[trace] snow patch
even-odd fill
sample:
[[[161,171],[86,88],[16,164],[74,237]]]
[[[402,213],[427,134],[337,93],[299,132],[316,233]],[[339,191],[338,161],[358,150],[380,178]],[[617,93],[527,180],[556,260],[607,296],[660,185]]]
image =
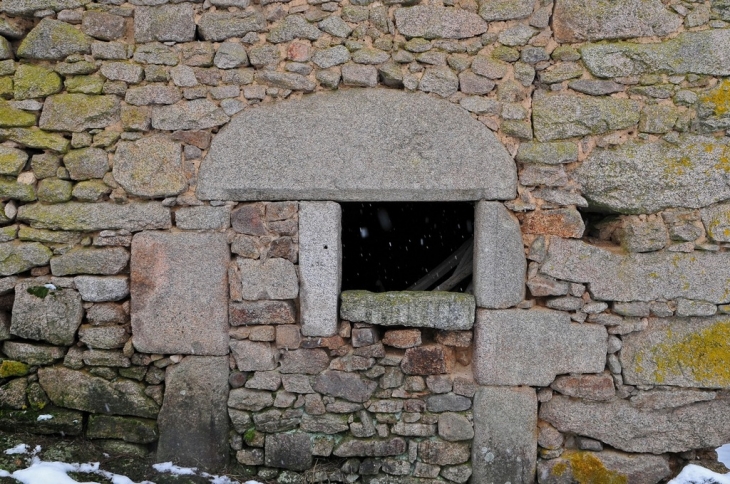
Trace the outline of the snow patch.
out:
[[[26,444],[22,443],[4,451],[4,453],[9,455],[18,454],[25,454],[28,452],[29,446]]]
[[[677,477],[671,480],[668,484],[730,484],[730,475],[726,474],[720,474],[700,466],[692,464],[688,464]]]
[[[725,444],[715,449],[718,456],[718,461],[725,465],[726,467],[730,469],[730,444]]]
[[[47,414],[42,414],[44,415],[40,415],[37,417],[37,421],[46,421],[52,419],[53,419],[53,415]]]
[[[190,468],[180,467],[175,465],[170,462],[165,462],[163,463],[159,463],[152,466],[156,471],[163,473],[169,473],[175,475],[195,475],[198,468]]]

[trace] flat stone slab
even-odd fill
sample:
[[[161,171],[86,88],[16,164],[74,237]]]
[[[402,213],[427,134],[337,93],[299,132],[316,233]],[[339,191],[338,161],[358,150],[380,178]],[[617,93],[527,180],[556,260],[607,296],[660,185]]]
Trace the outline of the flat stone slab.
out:
[[[352,90],[313,94],[298,100],[285,101],[242,112],[218,133],[200,169],[197,196],[206,200],[366,200],[395,201],[510,199],[516,195],[516,170],[513,160],[491,131],[458,106],[423,94],[382,89]]]
[[[487,31],[488,25],[479,15],[461,9],[421,5],[408,8],[400,8],[395,10],[395,18],[396,26],[400,33],[407,37],[422,37],[428,39],[442,38],[461,39],[480,35]]]
[[[546,258],[540,269],[542,273],[571,282],[587,283],[593,299],[608,301],[648,301],[684,298],[722,304],[730,302],[730,294],[727,290],[730,285],[730,253],[723,252],[713,253],[698,251],[691,253],[658,252],[650,253],[617,253],[576,240],[551,237]]]
[[[337,331],[339,321],[338,316],[338,296],[340,292],[342,273],[341,228],[341,207],[335,202],[300,202],[299,207],[299,263],[301,328],[303,336],[317,336],[326,337],[334,335]]]
[[[474,272],[474,293],[478,307],[502,309],[515,305],[524,299],[525,289],[526,262],[519,223],[501,203],[481,201],[476,205],[475,220]]]
[[[541,405],[539,417],[553,425],[562,432],[569,432],[599,440],[617,449],[630,452],[661,454],[667,452],[683,452],[692,449],[716,447],[730,441],[730,421],[727,417],[730,407],[730,402],[721,399],[674,408],[670,413],[665,410],[654,411],[637,408],[627,400],[617,399],[607,402],[592,402],[554,394],[551,400]]]
[[[474,323],[475,305],[474,296],[460,293],[433,291],[399,291],[380,293],[358,290],[344,291],[341,295],[340,317],[346,320],[384,326],[400,326],[434,328],[453,331],[471,329]]]
[[[640,116],[640,106],[638,102],[633,100],[608,97],[599,98],[586,96],[566,94],[549,94],[539,91],[534,94],[533,111],[533,125],[536,138],[541,142],[587,135],[604,133],[615,130],[628,128],[637,124]]]
[[[146,353],[207,355],[211,356],[226,355],[228,351],[228,291],[227,274],[229,259],[229,248],[224,234],[143,232],[133,237],[131,264],[131,318],[134,346],[138,351]]]
[[[720,388],[730,388],[730,316],[717,316],[706,318],[674,318],[666,319],[650,318],[647,330],[624,335],[620,358],[623,370],[624,383],[631,385],[669,385],[685,387]]]
[[[727,164],[728,139],[707,136],[681,135],[677,143],[671,144],[663,141],[647,142],[632,141],[615,148],[595,149],[575,173],[576,180],[584,187],[582,193],[593,207],[621,213],[653,213],[671,207],[701,208],[716,202],[730,199],[730,186],[727,182],[727,169],[719,169]]]
[[[141,383],[126,379],[119,378],[111,382],[99,377],[93,376],[85,372],[59,366],[40,368],[38,372],[40,385],[54,404],[61,407],[101,414],[136,416],[146,418],[156,418],[159,411],[158,405],[144,393],[145,386]]]
[[[10,330],[11,334],[27,339],[45,341],[56,345],[69,346],[73,344],[76,331],[81,323],[84,314],[81,298],[78,292],[72,289],[60,289],[50,290],[41,283],[30,280],[16,285]]]
[[[655,484],[672,474],[667,457],[648,454],[630,454],[606,449],[600,452],[593,452],[574,450],[566,450],[558,459],[541,460],[538,466],[538,481],[542,484],[559,484],[569,482],[574,482],[578,478],[586,479],[590,482],[599,482],[608,478],[614,482],[625,482],[635,484]]]
[[[658,43],[644,44],[624,42],[611,43],[586,44],[579,49],[584,63],[593,76],[605,78],[638,75],[649,72],[653,73],[680,74],[692,73],[719,76],[730,76],[730,53],[725,49],[718,49],[717,45],[728,45],[730,41],[730,29],[713,29],[697,32],[685,32],[673,39]]]
[[[479,387],[474,398],[474,440],[472,444],[472,465],[473,473],[472,482],[478,483],[495,482],[510,482],[514,484],[532,484],[534,480],[537,450],[537,397],[534,389],[525,387],[516,388],[502,387]]]
[[[571,323],[569,313],[543,309],[523,310],[519,309],[493,310],[479,309],[477,313],[474,370],[476,380],[482,385],[513,385],[548,386],[559,373],[601,373],[605,366],[608,334],[605,327],[593,324]]]
[[[227,402],[229,390],[228,381],[228,356],[187,356],[180,363],[167,368],[165,381],[166,391],[158,422],[160,434],[157,450],[157,461],[162,462],[170,461],[183,466],[195,466],[215,471],[224,467],[227,462],[228,449],[228,413]]]
[[[557,0],[552,18],[555,37],[560,42],[570,42],[593,41],[607,39],[622,39],[639,37],[664,36],[677,30],[682,24],[682,18],[668,10],[660,0]]]
[[[160,203],[152,202],[121,205],[113,203],[91,203],[68,202],[54,205],[36,204],[24,205],[19,208],[17,219],[29,223],[33,228],[57,230],[80,231],[92,231],[125,229],[132,231],[167,229],[171,227],[171,219],[170,210]]]

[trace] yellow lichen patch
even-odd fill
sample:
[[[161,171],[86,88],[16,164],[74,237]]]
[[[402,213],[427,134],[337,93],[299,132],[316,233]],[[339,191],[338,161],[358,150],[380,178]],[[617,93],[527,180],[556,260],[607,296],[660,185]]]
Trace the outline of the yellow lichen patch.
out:
[[[730,112],[730,80],[725,80],[714,89],[701,98],[702,102],[712,103],[714,106],[714,114],[717,116],[721,116]]]
[[[666,164],[664,168],[664,174],[667,176],[677,176],[684,175],[688,170],[692,170],[694,167],[692,160],[687,156],[683,156],[680,158],[666,158]]]
[[[553,466],[551,470],[551,474],[555,476],[563,476],[567,470],[568,466],[566,461],[561,460],[558,462]]]
[[[652,349],[653,359],[656,365],[654,376],[657,383],[663,383],[671,376],[686,376],[691,378],[701,386],[714,387],[730,387],[730,319],[716,323],[701,331],[673,341],[671,332],[668,333],[668,341],[657,345]]]
[[[561,457],[568,461],[572,470],[573,480],[579,484],[628,484],[627,476],[611,470],[607,469],[598,457],[592,453],[579,451],[566,451]],[[558,476],[563,475],[566,470],[566,464],[560,463],[554,466],[552,470],[552,474]]]
[[[4,378],[24,376],[28,373],[29,368],[27,364],[17,361],[5,360],[0,363],[0,378]]]

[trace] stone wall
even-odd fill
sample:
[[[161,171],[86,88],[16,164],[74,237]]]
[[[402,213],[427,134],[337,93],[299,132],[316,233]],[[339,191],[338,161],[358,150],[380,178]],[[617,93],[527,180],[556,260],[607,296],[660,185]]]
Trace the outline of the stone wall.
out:
[[[230,469],[271,482],[460,483],[661,483],[688,461],[709,458],[709,449],[730,441],[730,170],[727,135],[730,128],[730,10],[726,1],[592,0],[290,0],[207,0],[203,3],[157,0],[1,0],[0,26],[0,430],[91,438],[106,450],[214,469]],[[340,201],[475,201],[474,295],[340,293]]]

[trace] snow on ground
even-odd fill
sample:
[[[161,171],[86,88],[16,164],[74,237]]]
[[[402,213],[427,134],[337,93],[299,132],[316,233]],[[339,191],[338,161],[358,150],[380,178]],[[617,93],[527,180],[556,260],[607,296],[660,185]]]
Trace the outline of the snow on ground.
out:
[[[730,474],[720,474],[700,466],[692,464],[688,464],[679,475],[667,484],[730,484]]]
[[[31,451],[27,444],[20,444],[4,451],[5,454],[29,454],[27,461],[28,467],[11,473],[0,468],[0,477],[10,477],[24,484],[100,484],[96,481],[86,481],[80,482],[67,475],[71,472],[102,476],[115,484],[156,484],[150,481],[144,481],[136,483],[127,477],[102,470],[98,462],[81,464],[77,463],[49,462],[43,461],[36,455],[41,451],[41,447],[37,446]],[[173,465],[171,461],[165,463],[155,464],[151,467],[161,473],[170,473],[176,475],[199,475],[210,480],[210,484],[242,484],[237,481],[233,480],[226,476],[219,476],[197,471],[197,468],[186,468]],[[253,480],[244,482],[244,484],[263,484]]]

